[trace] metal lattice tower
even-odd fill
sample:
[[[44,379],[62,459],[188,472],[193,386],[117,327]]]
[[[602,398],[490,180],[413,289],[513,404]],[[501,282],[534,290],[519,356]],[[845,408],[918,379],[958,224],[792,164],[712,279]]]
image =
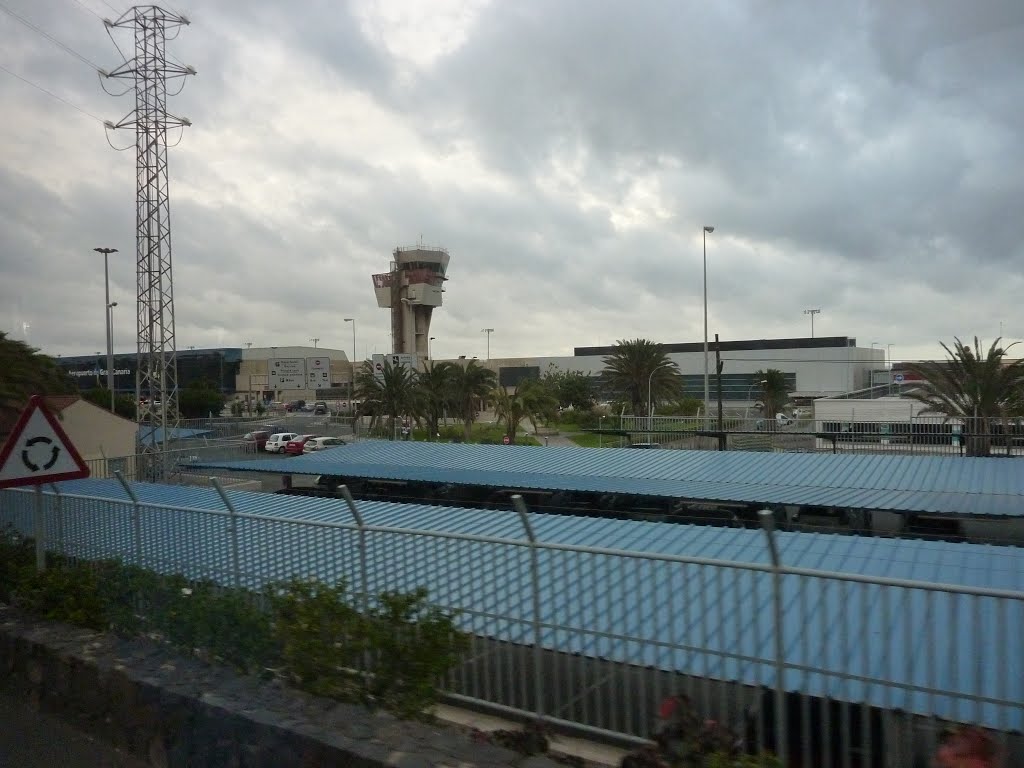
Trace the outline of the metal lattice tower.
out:
[[[182,26],[190,24],[188,18],[154,5],[131,7],[115,21],[104,20],[107,29],[129,28],[134,30],[136,55],[110,72],[100,72],[102,78],[127,80],[132,84],[119,95],[134,91],[136,104],[134,109],[117,123],[106,122],[107,130],[134,128],[137,165],[137,353],[136,393],[139,423],[151,427],[143,432],[145,450],[150,451],[167,448],[169,434],[179,421],[168,179],[168,129],[185,129],[191,122],[167,113],[168,82],[181,79],[181,87],[171,95],[180,93],[186,77],[196,73],[192,67],[168,62],[165,49],[169,30],[176,37]]]

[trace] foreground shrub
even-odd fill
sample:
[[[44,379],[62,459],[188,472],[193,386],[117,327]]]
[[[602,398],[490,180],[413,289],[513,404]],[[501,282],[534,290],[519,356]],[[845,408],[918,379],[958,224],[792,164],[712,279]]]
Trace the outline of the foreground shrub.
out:
[[[468,640],[455,629],[453,617],[430,604],[425,588],[408,593],[386,592],[370,599],[364,610],[351,599],[343,583],[332,585],[309,579],[294,579],[269,586],[262,592],[221,586],[210,580],[191,581],[182,575],[166,575],[113,560],[77,561],[49,555],[45,572],[36,572],[33,541],[6,529],[0,537],[0,598],[38,617],[128,636],[146,636],[210,661],[222,662],[248,673],[274,673],[312,694],[388,708],[402,717],[417,717],[438,698],[437,681],[456,664]]]

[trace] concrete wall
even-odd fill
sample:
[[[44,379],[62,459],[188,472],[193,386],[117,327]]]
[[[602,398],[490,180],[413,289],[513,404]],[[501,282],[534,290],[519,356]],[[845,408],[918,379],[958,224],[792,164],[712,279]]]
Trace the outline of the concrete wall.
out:
[[[307,695],[284,687],[278,681],[238,675],[228,669],[168,650],[153,641],[120,639],[115,636],[54,623],[38,622],[6,610],[0,623],[0,685],[9,693],[37,708],[74,722],[77,727],[153,765],[165,768],[192,768],[196,766],[251,766],[259,768],[442,766],[505,768],[559,768],[555,762],[541,757],[528,758],[498,747],[473,742],[465,732],[453,728],[399,720],[390,715]]]

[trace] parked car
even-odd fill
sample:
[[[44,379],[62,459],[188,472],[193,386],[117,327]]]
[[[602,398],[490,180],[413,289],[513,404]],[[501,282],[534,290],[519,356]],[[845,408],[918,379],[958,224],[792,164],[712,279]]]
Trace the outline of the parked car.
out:
[[[288,441],[293,439],[298,436],[297,433],[291,432],[273,433],[268,439],[265,445],[264,450],[268,452],[283,454]]]
[[[244,446],[244,451],[248,453],[254,453],[263,450],[270,436],[270,432],[257,430],[247,433],[243,436]]]
[[[329,415],[329,409],[325,401],[316,401],[313,406],[313,411],[314,415]]]
[[[758,419],[755,425],[755,429],[759,431],[771,430],[793,425],[794,421],[791,417],[782,412],[778,412],[774,420]]]
[[[345,440],[335,437],[316,437],[306,442],[303,447],[303,453],[309,453],[328,449],[347,444]]]
[[[316,435],[310,434],[298,435],[286,443],[284,453],[291,455],[301,455],[306,442],[317,437]]]

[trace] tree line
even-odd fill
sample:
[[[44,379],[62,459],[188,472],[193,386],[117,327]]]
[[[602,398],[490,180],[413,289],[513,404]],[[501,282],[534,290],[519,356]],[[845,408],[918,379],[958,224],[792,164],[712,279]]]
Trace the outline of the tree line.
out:
[[[617,341],[611,354],[603,359],[603,369],[596,377],[577,371],[549,370],[509,387],[500,386],[495,374],[474,360],[431,362],[421,371],[385,364],[380,372],[366,361],[355,376],[355,396],[361,400],[363,411],[377,427],[411,419],[436,437],[441,419],[452,418],[462,424],[465,439],[470,439],[472,427],[481,412],[491,407],[512,442],[523,420],[535,426],[556,420],[560,411],[590,412],[599,400],[629,409],[633,415],[650,415],[649,410],[692,416],[701,403],[685,394],[682,375],[661,344],[645,339]],[[1016,344],[1003,345],[998,338],[985,350],[976,336],[971,345],[955,338],[952,345],[942,344],[947,360],[906,364],[905,369],[921,380],[904,396],[922,403],[928,412],[961,421],[965,428],[965,445],[968,455],[983,456],[991,452],[993,425],[1024,417],[1024,359],[1011,360],[1008,353]],[[52,358],[0,331],[0,417],[16,415],[31,394],[77,394],[78,386]],[[752,392],[762,403],[766,418],[773,418],[788,401],[784,372],[774,369],[755,371]],[[178,392],[182,418],[220,412],[225,400],[213,383],[199,381]],[[128,418],[134,418],[135,405],[132,397],[117,397],[115,411]],[[101,387],[82,394],[100,406],[109,408],[109,392]]]

